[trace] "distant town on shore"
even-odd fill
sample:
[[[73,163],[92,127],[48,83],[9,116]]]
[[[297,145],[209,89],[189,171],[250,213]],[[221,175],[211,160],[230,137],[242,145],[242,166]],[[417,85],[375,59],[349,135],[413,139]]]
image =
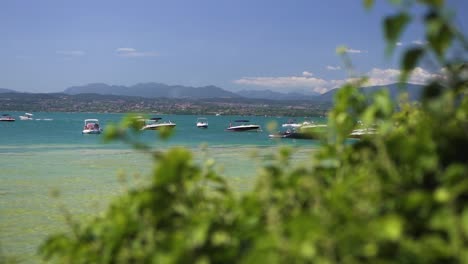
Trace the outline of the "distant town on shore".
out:
[[[130,112],[168,114],[190,114],[203,115],[212,114],[235,115],[282,116],[325,116],[332,106],[334,94],[339,89],[335,89],[323,94],[280,93],[267,90],[242,91],[234,93],[215,86],[196,87],[174,86],[157,83],[150,83],[138,84],[131,87],[110,85],[98,83],[67,88],[62,93],[30,93],[18,92],[10,89],[0,88],[0,111],[57,112],[97,112],[120,113]],[[361,88],[366,93],[371,93],[383,89],[388,89],[391,96],[395,99],[402,87],[398,83],[385,86],[376,86]],[[405,84],[404,86],[408,92],[410,100],[417,100],[421,93],[421,85]]]

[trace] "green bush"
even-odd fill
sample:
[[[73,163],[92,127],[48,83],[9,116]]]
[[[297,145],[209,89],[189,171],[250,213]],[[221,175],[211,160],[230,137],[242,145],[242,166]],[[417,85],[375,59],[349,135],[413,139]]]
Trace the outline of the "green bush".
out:
[[[153,156],[155,163],[152,181],[149,186],[131,191],[114,201],[104,214],[89,223],[75,224],[69,234],[60,234],[49,237],[41,246],[40,251],[45,260],[54,260],[60,263],[137,263],[144,262],[167,263],[387,263],[468,263],[468,115],[468,67],[464,60],[468,45],[463,36],[451,23],[440,0],[408,1],[392,16],[385,18],[383,25],[389,53],[411,19],[410,11],[415,4],[424,7],[427,45],[407,50],[402,59],[403,83],[422,58],[430,58],[445,68],[444,76],[427,85],[420,103],[393,102],[385,92],[374,95],[370,100],[358,91],[359,83],[348,84],[338,92],[333,110],[329,114],[329,129],[327,137],[314,158],[306,165],[291,165],[291,149],[283,148],[276,154],[275,162],[262,168],[253,191],[240,194],[234,193],[221,177],[214,172],[211,162],[196,165],[187,149],[176,148],[164,153],[154,152],[137,141],[138,130],[130,116],[119,126],[108,130],[109,139],[122,139]],[[366,137],[352,144],[347,143],[346,138],[359,122],[377,127],[377,134]],[[462,50],[462,54],[454,58],[447,55],[453,49]],[[365,6],[371,8],[374,1],[366,0]]]

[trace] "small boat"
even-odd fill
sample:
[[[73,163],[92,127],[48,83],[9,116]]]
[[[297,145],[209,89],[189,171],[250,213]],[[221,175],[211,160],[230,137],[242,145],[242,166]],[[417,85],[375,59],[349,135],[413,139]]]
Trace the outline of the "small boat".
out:
[[[287,128],[285,127],[295,128],[299,127],[303,125],[303,123],[297,123],[295,119],[289,119],[286,123],[282,124],[282,128],[283,127]]]
[[[99,120],[97,119],[85,119],[84,122],[84,127],[82,133],[83,134],[101,134],[103,131],[99,124]]]
[[[289,129],[288,131],[280,132],[274,134],[270,134],[269,137],[270,138],[287,138],[292,136],[292,133]]]
[[[296,119],[289,119],[286,123],[282,124],[282,127],[287,128],[298,128],[303,126],[307,126],[313,124],[314,122],[306,119],[305,121],[301,122],[297,122]]]
[[[144,120],[144,124],[141,130],[158,130],[162,128],[173,128],[177,125],[176,124],[170,121],[161,122],[159,121],[163,118],[158,117],[154,117],[149,119]]]
[[[377,132],[375,128],[364,128],[360,129],[357,129],[353,130],[349,136],[349,138],[354,138],[359,139],[365,136],[372,135],[376,134]]]
[[[270,133],[269,138],[283,138],[302,139],[320,139],[320,135],[319,134],[309,133],[300,132],[292,130],[292,131],[279,132],[275,134],[271,134]]]
[[[251,121],[247,120],[235,120],[235,124],[230,123],[228,128],[226,128],[226,131],[233,131],[237,132],[248,131],[261,131],[261,127],[258,125],[248,123]]]
[[[282,138],[305,139],[319,139],[326,134],[327,129],[327,125],[323,124],[310,124],[310,123],[307,125],[303,125],[297,128],[288,129],[288,130],[283,132],[279,132],[275,134],[270,134],[269,137],[272,138]]]
[[[29,113],[25,113],[24,115],[18,117],[20,117],[20,120],[33,120],[33,114]]]
[[[199,128],[208,128],[208,122],[206,118],[197,118],[197,121],[196,126]]]
[[[0,121],[5,122],[11,122],[15,121],[15,118],[14,118],[8,114],[2,114],[4,115],[0,116]]]

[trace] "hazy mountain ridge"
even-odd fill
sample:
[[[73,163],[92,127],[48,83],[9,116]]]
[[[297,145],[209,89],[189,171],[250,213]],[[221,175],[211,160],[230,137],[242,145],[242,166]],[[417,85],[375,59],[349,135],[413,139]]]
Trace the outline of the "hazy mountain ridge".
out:
[[[212,85],[200,87],[190,87],[178,85],[168,85],[161,83],[156,83],[141,83],[131,86],[109,85],[102,83],[93,83],[81,86],[75,86],[67,88],[63,93],[70,94],[92,93],[99,94],[133,96],[138,96],[150,98],[162,97],[171,98],[243,98],[277,100],[316,100],[319,94],[314,95],[312,94],[306,95],[299,92],[292,92],[286,93],[276,92],[269,90],[244,90],[236,92],[231,92]]]
[[[242,90],[235,93],[228,91],[216,86],[192,87],[177,85],[168,85],[160,83],[140,83],[129,87],[125,86],[109,85],[100,83],[67,88],[63,93],[72,94],[89,93],[115,95],[136,96],[151,98],[163,97],[170,98],[244,98],[256,99],[279,100],[300,100],[323,101],[333,101],[333,98],[339,88],[334,89],[320,95],[307,95],[297,92],[282,93],[269,90]],[[406,84],[402,85],[395,83],[387,85],[364,87],[361,88],[365,94],[370,94],[379,90],[385,89],[389,91],[390,95],[393,99],[397,99],[402,87],[408,92],[410,100],[414,101],[419,99],[422,93],[423,85],[411,84]]]
[[[339,89],[337,88],[320,95],[308,95],[297,92],[282,93],[269,90],[243,90],[236,92],[230,92],[214,85],[199,87],[192,87],[151,82],[152,83],[139,83],[131,86],[115,85],[110,85],[103,83],[95,83],[79,86],[73,86],[66,89],[63,93],[71,95],[86,94],[105,95],[130,96],[148,98],[161,98],[194,99],[225,98],[250,99],[259,99],[283,101],[303,101],[332,102],[334,96]],[[370,94],[379,90],[385,89],[389,91],[390,95],[393,99],[398,99],[398,94],[402,91],[408,91],[410,101],[419,100],[423,89],[423,85],[411,84],[402,84],[395,83],[393,84],[360,88],[366,94]],[[20,92],[9,89],[0,88],[0,93],[18,93]]]
[[[306,95],[302,93],[296,92],[292,92],[286,93],[276,92],[269,90],[241,90],[236,93],[244,97],[251,98],[259,99],[280,100],[317,100],[317,96],[321,96],[319,94],[315,95]]]
[[[141,83],[130,86],[109,85],[102,83],[94,83],[86,85],[69,87],[63,93],[74,95],[84,93],[106,94],[111,95],[136,96],[151,98],[163,97],[168,98],[211,98],[215,97],[220,98],[237,98],[242,97],[235,93],[227,91],[215,86],[194,87],[190,87],[178,85],[170,85],[159,83]]]
[[[16,91],[9,89],[4,88],[0,88],[0,93],[16,93],[19,91]]]

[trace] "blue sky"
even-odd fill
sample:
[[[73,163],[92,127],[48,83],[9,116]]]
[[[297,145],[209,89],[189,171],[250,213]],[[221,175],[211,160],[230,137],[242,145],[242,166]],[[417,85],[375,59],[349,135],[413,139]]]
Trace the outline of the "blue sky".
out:
[[[53,0],[1,0],[0,5],[0,87],[30,92],[53,92],[62,91],[69,86],[100,82],[117,85],[131,85],[143,82],[158,82],[194,86],[215,85],[231,91],[246,89],[267,89],[283,92],[299,90],[321,92],[334,88],[348,78],[341,61],[334,51],[341,45],[347,46],[356,71],[371,76],[374,85],[394,81],[398,73],[397,56],[386,57],[381,25],[381,16],[394,12],[388,3],[381,0],[370,12],[363,9],[361,1],[341,0],[316,1],[312,0],[140,0],[129,1],[109,0],[85,0],[75,1]],[[396,53],[423,40],[423,30],[416,24],[406,31],[397,47]],[[459,12],[456,21],[464,31],[468,28],[467,16],[468,0],[453,0],[448,2],[451,7]],[[421,66],[415,75],[414,82],[418,82],[437,73]]]

